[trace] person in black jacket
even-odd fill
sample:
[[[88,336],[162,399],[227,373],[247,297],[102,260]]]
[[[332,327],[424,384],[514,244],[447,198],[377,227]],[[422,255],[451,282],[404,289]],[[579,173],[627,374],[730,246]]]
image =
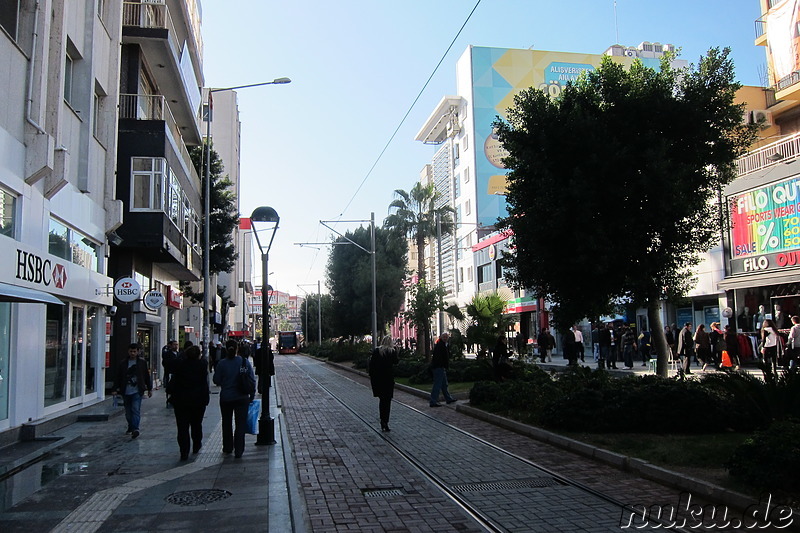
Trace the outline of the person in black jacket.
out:
[[[177,439],[180,451],[180,460],[187,460],[190,446],[190,427],[192,448],[193,453],[197,454],[202,446],[203,431],[202,424],[204,414],[210,398],[208,378],[208,364],[202,356],[199,346],[192,346],[184,352],[183,357],[170,360],[167,367],[172,376],[169,386],[170,401],[173,405],[177,429]]]
[[[438,400],[440,392],[444,395],[446,402],[450,404],[456,401],[449,393],[448,388],[448,384],[446,371],[449,366],[449,358],[450,354],[448,342],[449,338],[449,334],[445,332],[440,335],[435,345],[433,351],[431,363],[431,367],[433,374],[433,386],[429,401],[430,407],[440,407]]]
[[[386,432],[390,431],[388,423],[394,387],[393,367],[398,361],[397,349],[393,345],[391,336],[388,335],[383,338],[379,347],[374,350],[370,358],[368,368],[373,396],[379,398],[379,414],[382,432]]]
[[[113,395],[122,394],[127,424],[127,434],[131,434],[133,440],[141,434],[139,430],[142,399],[146,391],[148,397],[152,397],[152,382],[147,362],[140,354],[140,347],[138,343],[131,343],[128,349],[128,358],[120,363],[117,370]]]

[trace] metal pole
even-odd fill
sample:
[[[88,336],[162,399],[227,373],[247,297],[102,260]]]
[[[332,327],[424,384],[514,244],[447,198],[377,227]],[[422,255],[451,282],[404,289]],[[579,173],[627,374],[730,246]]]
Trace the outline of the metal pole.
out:
[[[318,280],[318,323],[318,340],[321,347],[322,341],[322,336],[321,313],[321,298],[320,285],[320,281]]]
[[[246,322],[246,288],[245,273],[247,270],[246,266],[247,258],[246,254],[243,259],[244,259],[244,264],[242,264],[242,277],[241,275],[242,283],[242,332],[246,331],[249,329]],[[240,250],[240,254],[243,248],[244,242],[244,232],[241,233]]]
[[[269,339],[270,330],[269,317],[268,274],[268,252],[262,252],[262,355],[260,377],[262,388],[262,406],[259,421],[259,431],[255,445],[270,445],[276,443],[274,433],[274,420],[271,416],[270,405],[270,393],[273,356]]]
[[[212,95],[213,91],[209,89],[208,94],[206,120],[207,124],[206,145],[206,158],[204,192],[204,220],[203,253],[203,276],[204,280],[203,287],[203,312],[202,353],[208,359],[209,352],[210,332],[210,300],[211,296],[210,279],[210,225],[211,221],[210,210],[210,195],[211,191],[210,180],[211,145]]]
[[[441,243],[442,236],[441,233],[441,222],[440,215],[437,211],[436,215],[437,248],[438,280],[439,286],[443,286],[443,270],[442,266]],[[440,336],[444,331],[444,312],[440,309],[438,313],[438,335]]]
[[[372,334],[373,340],[372,345],[373,349],[377,347],[378,343],[377,334],[377,308],[376,285],[376,254],[375,231],[375,221],[374,212],[372,212],[370,221],[371,227],[371,253],[372,259],[371,263],[372,275]]]

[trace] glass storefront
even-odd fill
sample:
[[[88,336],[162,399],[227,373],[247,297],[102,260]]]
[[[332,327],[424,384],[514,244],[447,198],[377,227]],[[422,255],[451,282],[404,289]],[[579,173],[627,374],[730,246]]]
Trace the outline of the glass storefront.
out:
[[[9,388],[9,369],[10,347],[11,303],[0,303],[0,420],[8,420]]]
[[[99,306],[90,306],[87,308],[86,333],[85,337],[86,351],[85,394],[90,394],[95,392],[97,387],[97,374],[96,370],[98,363],[98,358],[95,353],[95,347],[101,343],[95,337],[101,330],[98,323],[99,317]]]
[[[70,364],[70,398],[77,398],[81,396],[84,384],[83,381],[83,374],[85,358],[84,325],[84,307],[72,306],[72,326]]]
[[[67,360],[69,347],[68,333],[69,305],[47,304],[46,325],[45,368],[44,401],[45,407],[66,401]]]

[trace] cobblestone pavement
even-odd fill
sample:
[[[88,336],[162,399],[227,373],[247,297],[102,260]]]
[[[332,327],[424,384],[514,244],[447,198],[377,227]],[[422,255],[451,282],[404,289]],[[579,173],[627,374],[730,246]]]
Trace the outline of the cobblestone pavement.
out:
[[[340,531],[350,528],[367,531],[407,531],[411,524],[420,524],[425,531],[441,530],[435,521],[445,518],[448,531],[468,530],[469,526],[459,514],[459,505],[428,479],[432,477],[459,500],[476,509],[500,530],[533,532],[560,531],[581,532],[618,531],[623,508],[499,450],[441,422],[448,422],[503,448],[513,446],[512,453],[538,461],[546,452],[551,460],[546,468],[562,474],[584,471],[584,479],[596,479],[595,485],[605,493],[611,484],[615,493],[637,499],[645,497],[640,479],[626,479],[613,469],[605,471],[605,481],[592,461],[578,461],[569,455],[503,430],[492,429],[449,408],[430,409],[426,400],[398,392],[392,409],[390,434],[378,432],[377,400],[373,398],[366,379],[334,371],[332,367],[302,356],[282,358],[276,370],[280,377],[284,413],[314,531]],[[379,499],[365,499],[365,491],[395,489],[402,494]],[[660,487],[646,487],[654,497],[677,500],[678,494]],[[409,457],[417,470],[399,457],[401,453]]]

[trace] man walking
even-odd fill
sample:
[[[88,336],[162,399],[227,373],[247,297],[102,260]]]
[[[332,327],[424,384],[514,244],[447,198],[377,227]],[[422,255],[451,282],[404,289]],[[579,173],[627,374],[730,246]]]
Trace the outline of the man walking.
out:
[[[691,374],[690,368],[692,359],[695,354],[695,345],[692,333],[692,324],[688,321],[681,330],[678,336],[677,349],[677,354],[681,362],[680,374]]]
[[[166,402],[166,407],[171,407],[170,398],[170,391],[169,384],[171,376],[168,370],[171,364],[179,358],[179,345],[177,340],[170,340],[162,351],[162,365],[164,369],[164,375],[163,384],[165,392]]]
[[[148,397],[152,397],[152,384],[149,370],[146,360],[139,355],[139,343],[131,343],[128,349],[128,359],[122,362],[118,367],[113,395],[122,394],[123,398],[126,419],[128,425],[126,434],[131,434],[132,439],[136,439],[140,433],[139,429],[142,398],[146,390]]]
[[[446,372],[449,365],[450,352],[448,343],[449,337],[449,333],[443,332],[437,341],[433,349],[431,365],[433,376],[433,386],[429,400],[430,407],[441,407],[438,402],[440,390],[444,396],[447,404],[450,404],[456,401],[449,393],[447,376]]]

